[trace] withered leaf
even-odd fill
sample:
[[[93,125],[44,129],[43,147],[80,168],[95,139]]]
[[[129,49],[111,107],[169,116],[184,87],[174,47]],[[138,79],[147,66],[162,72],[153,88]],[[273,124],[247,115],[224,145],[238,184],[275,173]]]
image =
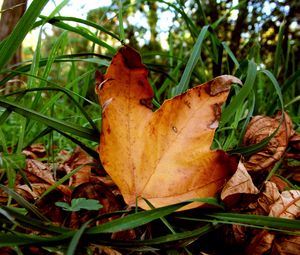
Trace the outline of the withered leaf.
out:
[[[145,209],[149,208],[143,197],[156,207],[160,207],[198,197],[210,197],[215,195],[222,187],[226,181],[236,169],[236,162],[221,150],[213,151],[210,148],[221,111],[221,106],[227,98],[231,83],[241,83],[236,77],[226,75],[218,77],[211,81],[191,89],[185,93],[164,102],[162,106],[155,112],[150,109],[153,96],[153,91],[147,79],[148,71],[141,61],[140,55],[130,47],[125,46],[121,48],[112,61],[101,85],[96,88],[101,105],[105,106],[102,116],[102,127],[100,143],[100,158],[105,169],[119,188],[127,204],[134,207],[137,201],[139,206]],[[195,207],[200,204],[194,203],[189,208]]]
[[[288,114],[284,113],[284,120],[281,125],[278,131],[268,144],[264,149],[254,154],[245,162],[245,166],[247,170],[252,171],[266,170],[270,170],[274,165],[283,155],[287,147],[290,138],[294,131],[292,129],[292,123]],[[257,116],[253,117],[248,126],[244,138],[243,142],[246,146],[259,143],[264,139],[270,136],[276,129],[280,123],[281,114],[280,112],[273,118],[266,116]]]
[[[246,254],[249,255],[262,255],[264,254],[271,249],[273,241],[275,237],[275,235],[268,232],[269,231],[263,230],[262,230],[254,236],[254,237],[251,241],[246,250]]]
[[[278,199],[271,207],[269,216],[285,218],[295,219],[300,216],[300,190],[289,190],[287,191],[283,191]]]
[[[280,195],[280,194],[277,187],[275,183],[268,181],[265,184],[265,190],[261,193],[259,198],[258,199],[258,203],[260,207],[263,211],[263,213],[259,213],[259,214],[268,215],[270,212],[270,207],[279,199]]]
[[[272,250],[271,255],[299,255],[300,253],[300,236],[280,236],[274,240]]]
[[[239,194],[243,193],[250,194],[257,194],[259,191],[255,186],[252,181],[251,177],[248,173],[242,161],[239,162],[239,163],[236,171],[229,181],[226,184],[223,189],[221,193],[221,199],[223,200],[227,197],[231,195]]]

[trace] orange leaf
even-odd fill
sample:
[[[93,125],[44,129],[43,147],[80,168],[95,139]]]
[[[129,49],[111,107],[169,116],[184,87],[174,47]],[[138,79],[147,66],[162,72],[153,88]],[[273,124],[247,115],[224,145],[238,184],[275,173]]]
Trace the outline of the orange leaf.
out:
[[[221,112],[221,106],[227,98],[232,83],[241,83],[236,77],[226,75],[218,77],[211,81],[191,89],[185,93],[165,102],[155,113],[151,110],[152,105],[153,91],[147,79],[148,70],[141,62],[140,55],[129,47],[122,47],[113,59],[107,73],[103,78],[96,88],[100,102],[103,107],[101,140],[100,147],[100,158],[105,169],[119,188],[127,204],[134,207],[137,201],[139,207],[150,209],[142,198],[146,199],[156,207],[172,204],[194,198],[215,196],[236,168],[236,162],[222,151],[211,151],[210,148]],[[196,207],[200,204],[195,203],[184,209]]]

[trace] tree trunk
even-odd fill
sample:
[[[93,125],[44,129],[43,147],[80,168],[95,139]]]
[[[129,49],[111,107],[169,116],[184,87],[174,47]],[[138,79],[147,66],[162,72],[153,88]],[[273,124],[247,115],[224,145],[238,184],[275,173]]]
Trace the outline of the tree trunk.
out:
[[[0,41],[1,41],[7,37],[12,32],[19,20],[22,16],[26,10],[27,0],[4,0],[2,6],[1,10],[2,10],[0,22]],[[12,65],[21,62],[22,58],[21,53],[21,46],[20,46],[11,60],[9,64],[10,65]],[[6,90],[5,88],[6,93],[8,93],[7,88],[8,90],[10,86],[6,86]],[[3,77],[1,74],[0,81]]]

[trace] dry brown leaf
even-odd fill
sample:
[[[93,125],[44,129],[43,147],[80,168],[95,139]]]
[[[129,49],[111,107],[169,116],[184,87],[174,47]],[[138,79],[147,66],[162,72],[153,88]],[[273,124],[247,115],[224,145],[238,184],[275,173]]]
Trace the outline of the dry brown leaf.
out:
[[[270,212],[270,207],[279,199],[280,195],[279,191],[275,183],[268,181],[265,184],[265,190],[261,193],[259,199],[258,197],[258,201],[259,209],[263,209],[263,213],[257,213],[259,214],[268,215]]]
[[[39,198],[50,186],[49,184],[45,183],[33,183],[31,184],[31,188],[27,185],[17,185],[15,189],[16,192],[23,196],[23,198],[24,198],[29,201],[31,200],[35,200]]]
[[[262,255],[264,254],[271,249],[273,241],[275,237],[275,235],[268,232],[269,231],[263,230],[262,230],[254,236],[251,241],[246,250],[246,254],[249,255]]]
[[[250,156],[250,158],[245,162],[245,166],[248,171],[270,170],[274,165],[283,155],[287,147],[290,138],[294,131],[292,129],[292,123],[288,114],[284,113],[285,118],[279,130],[264,149]],[[280,123],[281,113],[279,113],[273,118],[266,116],[257,116],[253,117],[248,126],[245,134],[243,143],[247,146],[259,143],[265,138],[271,135],[276,129]]]
[[[153,91],[147,79],[148,71],[141,62],[140,55],[129,47],[122,47],[114,58],[102,82],[98,82],[96,89],[100,102],[103,107],[103,113],[100,149],[100,158],[105,169],[120,189],[127,204],[134,207],[138,201],[138,206],[149,209],[143,198],[147,199],[156,207],[177,203],[193,198],[214,196],[222,187],[226,181],[236,169],[236,162],[222,151],[211,151],[210,148],[221,111],[221,106],[227,98],[231,83],[240,83],[239,79],[227,75],[218,77],[207,83],[189,90],[185,93],[167,101],[154,113],[151,108],[153,95]],[[190,208],[198,206],[200,204],[192,204]]]
[[[55,182],[52,171],[48,164],[44,164],[43,162],[37,160],[31,159],[27,159],[26,162],[26,169],[23,171],[25,172],[30,183],[43,186],[44,184],[53,185]],[[61,190],[64,194],[68,195],[72,194],[69,188],[63,185],[58,185],[57,189]],[[39,193],[38,191],[37,194]]]
[[[299,255],[300,253],[300,236],[291,236],[285,235],[287,236],[281,236],[275,239],[273,243],[271,255]]]
[[[270,179],[271,182],[275,183],[279,191],[280,192],[281,192],[288,189],[290,187],[289,184],[290,183],[288,183],[281,178],[277,176],[273,175]]]
[[[26,162],[26,166],[25,171],[30,182],[31,183],[39,183],[43,182],[47,183],[51,185],[55,183],[55,181],[53,177],[53,174],[49,165],[45,164],[42,162],[38,160],[31,159],[27,159]]]
[[[261,193],[257,203],[259,203],[255,213],[258,214],[268,215],[274,217],[286,218],[295,219],[300,216],[300,190],[294,190],[284,191],[280,194],[277,186],[274,182],[267,181],[265,184],[265,190]],[[259,255],[268,254],[276,255],[291,254],[299,254],[299,244],[296,242],[300,240],[292,236],[284,235],[276,235],[266,230],[262,230],[255,233],[255,235],[252,239],[251,243],[247,246],[247,254],[255,254]]]
[[[91,173],[91,165],[93,161],[92,157],[90,156],[84,151],[79,147],[77,147],[71,156],[65,164],[66,164],[73,170],[77,168],[77,167],[81,167],[70,179],[69,186],[73,186],[75,187],[83,183],[89,182],[90,181]]]
[[[300,134],[299,134],[295,132],[292,137],[291,137],[289,142],[290,142],[291,147],[299,151],[300,151]]]
[[[270,211],[269,216],[284,218],[295,219],[299,217],[300,215],[300,190],[289,190],[287,191],[283,191],[277,201],[270,207]]]
[[[34,144],[25,148],[22,152],[27,158],[33,159],[42,158],[46,156],[46,149],[44,145],[42,144]]]
[[[221,193],[221,199],[223,200],[229,196],[239,194],[245,193],[248,194],[255,194],[259,193],[259,191],[255,186],[252,181],[251,177],[248,173],[242,161],[240,161],[237,168],[236,172],[234,174],[226,184],[223,189]]]

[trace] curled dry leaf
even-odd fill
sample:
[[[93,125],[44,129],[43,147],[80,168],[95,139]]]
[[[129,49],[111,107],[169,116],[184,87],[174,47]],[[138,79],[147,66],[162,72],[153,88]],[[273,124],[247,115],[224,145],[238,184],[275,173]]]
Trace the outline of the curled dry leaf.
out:
[[[53,177],[53,174],[50,167],[42,162],[38,160],[31,159],[27,159],[26,162],[26,166],[25,171],[27,174],[28,179],[31,183],[44,182],[45,182],[51,185],[55,183],[55,181]]]
[[[280,236],[274,240],[272,250],[271,255],[299,255],[300,253],[300,236]]]
[[[271,249],[273,241],[275,237],[275,235],[268,232],[269,231],[263,230],[258,233],[255,236],[251,241],[246,250],[246,254],[249,255],[260,255],[264,254]]]
[[[221,193],[221,199],[223,200],[227,197],[233,195],[245,193],[250,194],[255,194],[259,193],[259,191],[255,186],[252,181],[251,177],[248,173],[242,161],[239,162],[239,163],[236,171],[229,181],[226,184],[223,189]]]
[[[69,166],[69,168],[73,170],[77,168],[77,167],[81,167],[80,168],[70,179],[69,186],[73,186],[75,187],[83,183],[88,182],[90,181],[91,173],[91,165],[89,164],[93,163],[93,160],[91,156],[90,156],[84,151],[79,147],[77,147],[74,151],[70,158],[64,163]]]
[[[279,199],[280,195],[279,191],[275,183],[268,181],[265,184],[265,188],[263,192],[260,195],[257,201],[258,203],[256,214],[265,215],[269,215],[270,211],[270,207]]]
[[[294,148],[296,150],[300,151],[300,134],[296,133],[294,133],[292,137],[291,137],[289,142],[292,148]]]
[[[275,183],[268,181],[265,184],[265,190],[261,193],[257,202],[258,205],[255,212],[257,214],[268,215],[274,217],[286,218],[295,219],[299,217],[300,213],[300,190],[294,190],[284,191],[280,194],[278,187]],[[299,244],[296,242],[299,241],[299,237],[276,235],[266,230],[262,230],[255,233],[255,234],[247,248],[246,254],[255,254],[259,255],[266,254],[295,254],[299,254]]]
[[[102,128],[100,142],[100,158],[105,169],[119,188],[127,204],[134,207],[137,201],[139,207],[149,209],[143,198],[147,199],[155,208],[184,201],[193,198],[214,196],[222,187],[236,169],[236,161],[222,151],[211,151],[210,148],[221,112],[221,106],[227,98],[231,83],[241,83],[236,77],[226,75],[218,77],[211,81],[191,89],[185,93],[165,102],[156,112],[152,111],[152,100],[154,93],[147,79],[148,71],[141,61],[140,55],[129,47],[122,47],[113,59],[105,76],[96,88],[101,105],[106,105],[102,117]],[[200,205],[195,203],[190,205],[190,208]]]
[[[22,152],[27,158],[33,159],[42,158],[46,156],[46,149],[44,145],[42,144],[33,144],[25,148]]]
[[[290,190],[286,191],[283,191],[277,201],[271,206],[269,216],[285,218],[295,219],[299,217],[300,215],[300,190]]]
[[[283,179],[277,176],[273,175],[270,179],[270,181],[274,183],[275,184],[276,184],[277,189],[278,187],[279,192],[281,192],[290,188],[290,184]]]
[[[26,200],[30,201],[32,200],[34,201],[40,197],[50,186],[49,184],[45,183],[32,183],[31,185],[31,189],[28,185],[17,185],[15,189],[16,192],[23,196]]]
[[[270,170],[274,165],[283,155],[287,147],[290,138],[294,131],[292,129],[292,123],[289,116],[285,112],[284,114],[285,118],[276,134],[264,149],[250,156],[250,158],[244,163],[247,170],[252,171],[266,170]],[[255,116],[250,122],[247,128],[244,138],[243,143],[247,146],[259,143],[264,139],[270,136],[276,129],[280,123],[281,113],[279,113],[273,118],[266,116]]]

